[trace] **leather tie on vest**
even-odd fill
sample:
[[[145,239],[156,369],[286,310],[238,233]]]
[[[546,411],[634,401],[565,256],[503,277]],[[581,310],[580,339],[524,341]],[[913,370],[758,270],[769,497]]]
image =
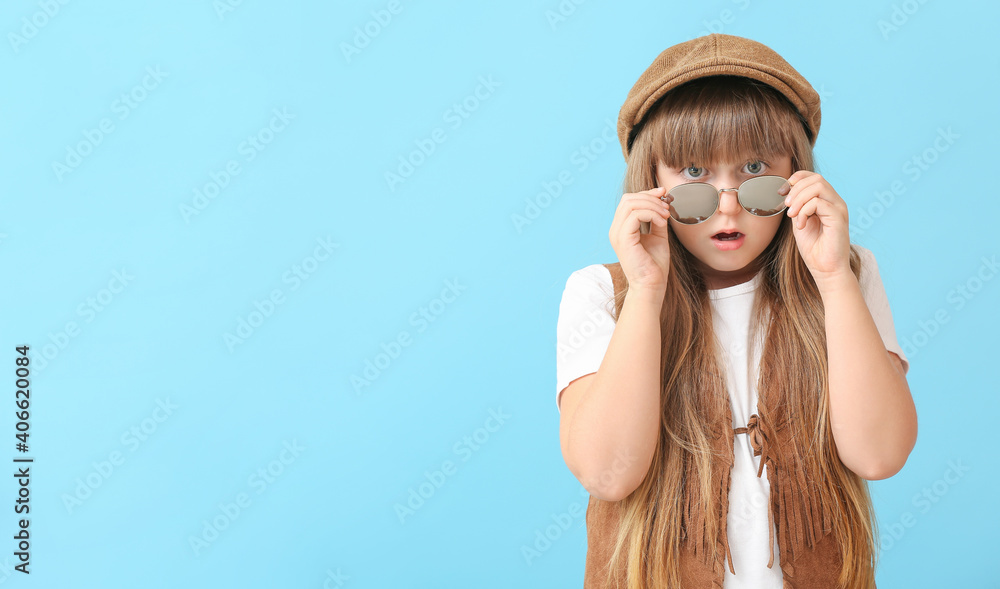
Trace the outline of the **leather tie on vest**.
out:
[[[756,413],[750,416],[746,426],[733,429],[734,435],[746,433],[754,452],[753,456],[761,456],[760,464],[757,475],[759,479],[761,475],[766,462],[775,463],[774,457],[770,452],[768,441],[760,428],[760,417]],[[768,500],[769,555],[768,568],[772,567],[774,559],[773,545],[774,541],[774,525],[772,505],[772,501]],[[735,574],[729,550],[728,537],[724,539],[730,572]],[[772,468],[769,472],[769,479],[775,475]]]

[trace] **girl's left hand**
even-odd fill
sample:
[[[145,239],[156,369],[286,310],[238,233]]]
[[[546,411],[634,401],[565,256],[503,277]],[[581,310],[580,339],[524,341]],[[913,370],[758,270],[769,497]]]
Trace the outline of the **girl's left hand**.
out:
[[[820,174],[805,170],[798,170],[788,178],[791,189],[786,198],[788,209],[783,213],[791,217],[793,232],[800,253],[818,285],[852,273],[849,265],[850,245],[847,204]]]

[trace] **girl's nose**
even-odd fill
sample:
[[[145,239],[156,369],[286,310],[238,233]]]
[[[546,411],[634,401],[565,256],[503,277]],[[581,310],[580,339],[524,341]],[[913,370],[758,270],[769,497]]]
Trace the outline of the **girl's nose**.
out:
[[[742,208],[739,203],[737,190],[733,188],[722,190],[719,195],[720,202],[719,205],[719,212],[723,214],[733,216],[737,215]]]

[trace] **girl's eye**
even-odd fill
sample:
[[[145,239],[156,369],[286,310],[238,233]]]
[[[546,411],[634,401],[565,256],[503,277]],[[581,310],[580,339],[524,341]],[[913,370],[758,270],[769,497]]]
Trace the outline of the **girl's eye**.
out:
[[[704,170],[704,168],[699,167],[691,165],[682,170],[686,173],[693,171]],[[702,176],[703,174],[692,173],[688,175],[693,178],[697,178]]]
[[[764,162],[758,161],[754,161],[747,164],[746,163],[747,171],[752,174],[756,174],[763,170]]]

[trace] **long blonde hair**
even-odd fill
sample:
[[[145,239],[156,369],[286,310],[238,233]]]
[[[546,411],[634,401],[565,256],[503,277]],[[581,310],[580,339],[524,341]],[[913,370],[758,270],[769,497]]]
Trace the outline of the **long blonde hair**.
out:
[[[730,402],[714,338],[710,299],[694,258],[670,231],[670,272],[661,317],[661,425],[652,464],[640,486],[620,503],[621,517],[608,571],[607,587],[615,570],[627,570],[627,589],[679,587],[680,541],[692,533],[683,526],[685,466],[695,470],[700,505],[705,509],[705,535],[716,538],[721,506],[711,486],[713,424],[705,422],[704,415],[718,415],[719,404]],[[793,442],[809,472],[818,474],[814,490],[833,511],[833,531],[842,555],[841,586],[874,587],[874,569],[877,565],[877,523],[866,481],[840,461],[830,427],[828,379],[824,310],[820,294],[796,246],[789,218],[784,214],[779,229],[759,259],[761,282],[752,307],[750,334],[766,325],[757,388],[762,392],[769,387],[794,426]],[[694,80],[667,93],[649,113],[636,134],[628,159],[622,194],[654,188],[656,161],[677,168],[697,162],[766,160],[772,154],[791,155],[793,170],[814,170],[812,146],[803,121],[789,101],[770,86],[742,77],[716,76]],[[861,257],[852,245],[849,267],[860,278]],[[620,311],[625,291],[616,296],[615,305]]]

